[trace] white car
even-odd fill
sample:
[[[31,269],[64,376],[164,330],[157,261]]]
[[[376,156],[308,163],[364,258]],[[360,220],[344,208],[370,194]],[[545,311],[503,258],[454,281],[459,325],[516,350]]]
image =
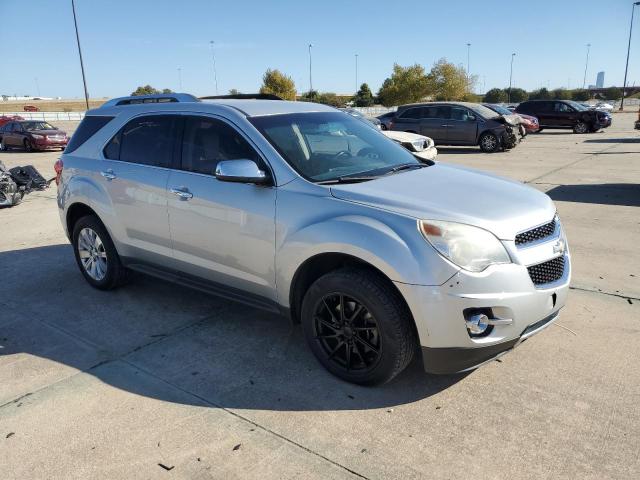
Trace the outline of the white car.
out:
[[[608,103],[604,102],[600,102],[593,106],[594,109],[599,110],[603,110],[608,112],[612,112],[614,110],[614,106]]]
[[[406,132],[385,130],[381,132],[389,138],[398,143],[418,157],[428,160],[434,160],[438,153],[433,140],[430,138],[422,135]]]

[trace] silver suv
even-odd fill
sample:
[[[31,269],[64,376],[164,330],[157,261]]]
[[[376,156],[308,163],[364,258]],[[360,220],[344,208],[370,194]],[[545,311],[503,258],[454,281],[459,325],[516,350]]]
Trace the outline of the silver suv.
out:
[[[350,382],[372,385],[388,381],[401,372],[418,352],[427,372],[448,373],[469,370],[500,355],[554,322],[566,300],[570,276],[570,258],[564,233],[550,197],[520,183],[459,167],[421,159],[348,114],[323,105],[272,100],[200,100],[185,94],[115,99],[87,114],[56,166],[60,218],[71,242],[80,271],[92,286],[107,290],[122,284],[132,269],[285,315],[301,325],[312,352],[330,372]]]

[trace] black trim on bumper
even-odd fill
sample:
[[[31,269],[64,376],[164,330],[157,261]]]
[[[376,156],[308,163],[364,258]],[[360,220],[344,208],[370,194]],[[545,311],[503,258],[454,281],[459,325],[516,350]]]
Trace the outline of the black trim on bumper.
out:
[[[547,317],[530,325],[523,331],[519,337],[509,341],[485,347],[469,348],[459,347],[437,348],[421,347],[422,358],[425,371],[429,373],[438,374],[452,374],[473,368],[498,356],[512,349],[524,340],[522,336],[527,335],[534,331],[539,329],[556,318],[559,312],[557,311]]]

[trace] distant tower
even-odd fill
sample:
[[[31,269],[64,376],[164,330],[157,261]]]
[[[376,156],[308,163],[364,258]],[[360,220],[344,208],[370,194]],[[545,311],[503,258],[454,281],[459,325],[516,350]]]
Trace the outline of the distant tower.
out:
[[[597,73],[596,87],[599,88],[603,88],[604,86],[604,82],[605,72],[603,71],[601,71]]]

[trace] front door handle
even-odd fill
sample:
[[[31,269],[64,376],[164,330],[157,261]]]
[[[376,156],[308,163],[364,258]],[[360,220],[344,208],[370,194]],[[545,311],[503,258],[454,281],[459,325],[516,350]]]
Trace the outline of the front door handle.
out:
[[[100,174],[105,178],[110,181],[116,178],[116,176],[113,170],[109,169],[105,171],[101,171]]]
[[[181,188],[172,188],[170,189],[171,193],[175,194],[183,200],[187,200],[192,198],[193,194],[183,187],[179,187]]]
[[[442,124],[441,127],[447,127],[450,125],[444,124]]]

